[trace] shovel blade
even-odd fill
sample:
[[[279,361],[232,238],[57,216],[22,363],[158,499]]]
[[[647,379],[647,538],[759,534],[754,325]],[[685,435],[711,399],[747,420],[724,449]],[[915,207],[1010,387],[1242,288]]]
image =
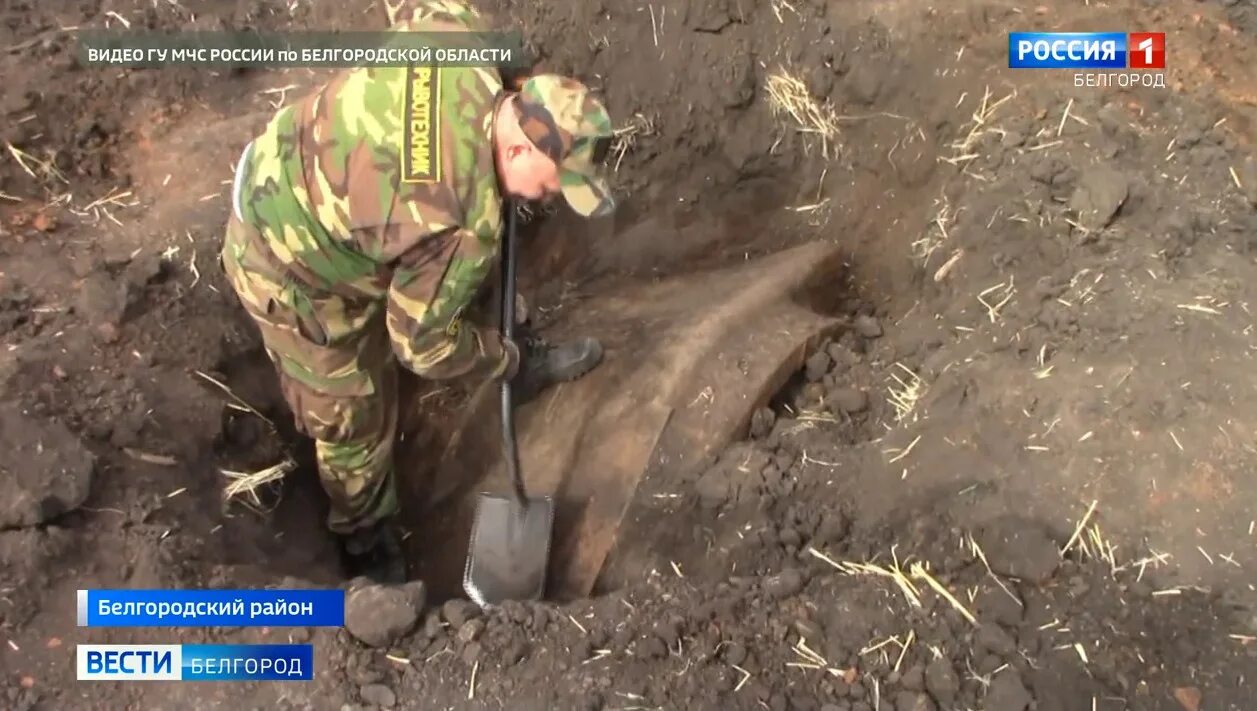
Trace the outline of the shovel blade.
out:
[[[507,601],[535,601],[543,597],[546,581],[554,515],[553,501],[549,498],[530,498],[525,508],[511,495],[481,494],[478,499],[463,583],[464,590],[470,599],[482,607],[497,605]]]

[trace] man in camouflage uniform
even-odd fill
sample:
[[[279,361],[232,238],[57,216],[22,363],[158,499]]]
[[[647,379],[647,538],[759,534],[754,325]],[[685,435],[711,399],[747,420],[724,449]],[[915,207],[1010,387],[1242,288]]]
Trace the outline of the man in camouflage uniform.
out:
[[[559,195],[581,216],[602,216],[614,209],[604,180],[595,174],[595,148],[611,136],[610,120],[602,104],[581,83],[555,75],[535,75],[508,91],[497,68],[362,67],[342,72],[309,96],[281,110],[242,154],[236,174],[233,209],[222,252],[223,267],[244,308],[257,324],[299,428],[314,440],[320,479],[331,503],[328,526],[343,537],[346,552],[360,572],[389,582],[405,578],[404,558],[391,519],[397,510],[392,451],[397,423],[397,362],[425,379],[512,379],[524,400],[550,384],[583,376],[601,360],[602,349],[594,339],[523,349],[503,340],[497,329],[470,322],[468,310],[494,264],[503,225],[504,195],[532,201]],[[483,30],[479,14],[467,7],[448,0],[388,6],[393,29],[420,31]]]

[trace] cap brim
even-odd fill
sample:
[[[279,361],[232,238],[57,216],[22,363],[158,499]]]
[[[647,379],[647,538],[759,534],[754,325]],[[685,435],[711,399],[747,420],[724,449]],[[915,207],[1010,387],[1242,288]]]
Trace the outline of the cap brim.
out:
[[[561,176],[561,190],[566,201],[575,212],[583,217],[594,218],[607,216],[615,210],[614,200],[610,196],[607,182],[602,178],[565,170]]]
[[[599,175],[592,161],[592,150],[587,146],[582,146],[571,153],[561,166],[560,179],[561,190],[569,206],[579,215],[590,218],[604,217],[612,213],[616,207],[607,180]]]

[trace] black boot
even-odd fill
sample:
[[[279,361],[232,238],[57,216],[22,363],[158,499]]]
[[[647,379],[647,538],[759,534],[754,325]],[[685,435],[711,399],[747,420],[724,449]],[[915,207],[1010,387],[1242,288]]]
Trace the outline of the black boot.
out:
[[[555,384],[576,380],[587,374],[602,361],[603,349],[599,340],[588,337],[552,344],[542,338],[527,333],[520,341],[522,348],[520,370],[512,382],[514,399],[517,404],[523,404]]]
[[[405,556],[400,539],[394,527],[388,523],[382,523],[360,529],[342,538],[344,551],[349,561],[350,577],[364,576],[375,582],[383,584],[401,584],[407,582],[408,574]]]

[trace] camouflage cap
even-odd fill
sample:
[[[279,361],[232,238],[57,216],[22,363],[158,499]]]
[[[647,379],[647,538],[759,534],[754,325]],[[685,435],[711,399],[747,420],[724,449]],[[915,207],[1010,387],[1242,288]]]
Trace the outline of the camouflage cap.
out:
[[[578,214],[588,217],[600,217],[611,213],[616,207],[605,178],[599,174],[596,157],[600,143],[612,136],[611,122],[605,107],[585,85],[572,79],[552,74],[533,76],[523,84],[517,100],[521,129],[535,146],[559,165],[561,190],[567,202]]]

